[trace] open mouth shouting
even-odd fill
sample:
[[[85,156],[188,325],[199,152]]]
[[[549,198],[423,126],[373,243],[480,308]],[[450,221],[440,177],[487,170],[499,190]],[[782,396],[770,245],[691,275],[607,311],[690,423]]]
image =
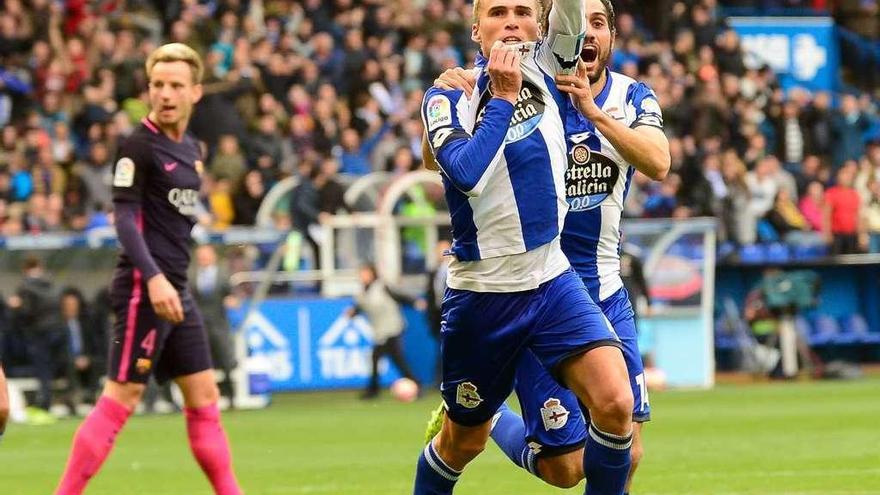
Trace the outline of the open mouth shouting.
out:
[[[588,66],[591,66],[596,63],[599,53],[599,48],[595,45],[584,45],[581,51],[580,56],[581,60]]]

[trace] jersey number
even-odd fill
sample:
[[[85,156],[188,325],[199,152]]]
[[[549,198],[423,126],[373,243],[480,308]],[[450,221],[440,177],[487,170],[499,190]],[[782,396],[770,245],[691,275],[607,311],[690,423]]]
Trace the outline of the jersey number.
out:
[[[640,391],[640,403],[639,410],[644,411],[649,404],[648,393],[644,373],[641,373],[634,378],[639,387]]]
[[[156,333],[156,329],[151,329],[142,341],[140,347],[145,350],[147,356],[152,356],[155,347]]]

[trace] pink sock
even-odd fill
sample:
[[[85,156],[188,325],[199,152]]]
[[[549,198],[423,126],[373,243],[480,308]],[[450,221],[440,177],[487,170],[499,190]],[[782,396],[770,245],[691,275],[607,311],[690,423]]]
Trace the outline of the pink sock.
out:
[[[87,417],[80,426],[75,435],[69,459],[63,476],[56,491],[56,495],[77,495],[81,493],[90,479],[100,468],[112,449],[117,435],[124,425],[132,412],[122,404],[106,396],[102,396],[91,413]]]
[[[185,408],[188,435],[190,446],[194,456],[211,483],[217,495],[238,495],[242,493],[232,470],[231,455],[227,438],[220,422],[220,415],[216,404],[197,408]]]

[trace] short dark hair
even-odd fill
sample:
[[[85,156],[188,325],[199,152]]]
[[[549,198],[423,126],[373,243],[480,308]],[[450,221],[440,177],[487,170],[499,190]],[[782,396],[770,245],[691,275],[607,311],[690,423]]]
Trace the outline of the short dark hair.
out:
[[[41,259],[34,255],[28,255],[24,260],[21,268],[25,271],[29,271],[36,268],[42,268],[43,264]]]

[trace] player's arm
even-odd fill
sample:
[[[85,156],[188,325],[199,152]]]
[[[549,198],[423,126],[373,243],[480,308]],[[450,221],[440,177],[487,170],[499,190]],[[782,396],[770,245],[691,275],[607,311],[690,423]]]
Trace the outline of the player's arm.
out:
[[[149,298],[158,316],[169,321],[177,323],[183,320],[183,313],[178,294],[159,268],[149,251],[142,233],[142,201],[144,186],[149,170],[149,150],[130,138],[123,146],[115,166],[113,184],[113,194],[115,225],[118,239],[126,254],[147,282]]]
[[[554,0],[548,16],[548,27],[544,42],[539,49],[539,56],[545,68],[551,75],[557,73],[574,74],[584,40],[586,26],[584,0]]]
[[[556,76],[557,88],[561,91],[572,95],[574,105],[582,115],[593,122],[597,128],[625,160],[645,175],[654,180],[664,180],[669,170],[671,162],[668,141],[662,129],[662,116],[660,106],[653,92],[643,83],[632,84],[628,90],[627,101],[635,110],[635,118],[629,126],[605,112],[596,105],[583,66],[580,66],[575,76]]]
[[[423,112],[427,133],[429,150],[441,170],[457,189],[471,196],[478,196],[482,191],[484,184],[483,178],[489,176],[503,149],[503,143],[513,112],[513,104],[501,98],[492,98],[486,106],[483,119],[477,131],[472,136],[462,127],[457,108],[452,108],[463,97],[460,91],[439,91],[433,88],[427,92]]]
[[[478,74],[478,69],[467,70],[460,67],[445,70],[434,82],[434,87],[447,91],[458,90],[464,91],[465,97],[470,99],[475,88]],[[421,148],[422,163],[427,170],[437,171],[440,169],[429,143],[427,133],[422,135]]]
[[[455,187],[470,196],[478,196],[482,191],[504,148],[504,141],[523,77],[519,65],[519,54],[512,50],[505,49],[501,42],[496,42],[490,55],[488,67],[493,89],[493,96],[485,106],[482,121],[472,136],[463,128],[459,103],[465,101],[461,91],[444,91],[437,88],[429,89],[425,97],[422,113],[431,153],[436,159],[439,166]]]
[[[8,419],[10,410],[6,379],[2,365],[0,365],[0,439],[2,439]]]

